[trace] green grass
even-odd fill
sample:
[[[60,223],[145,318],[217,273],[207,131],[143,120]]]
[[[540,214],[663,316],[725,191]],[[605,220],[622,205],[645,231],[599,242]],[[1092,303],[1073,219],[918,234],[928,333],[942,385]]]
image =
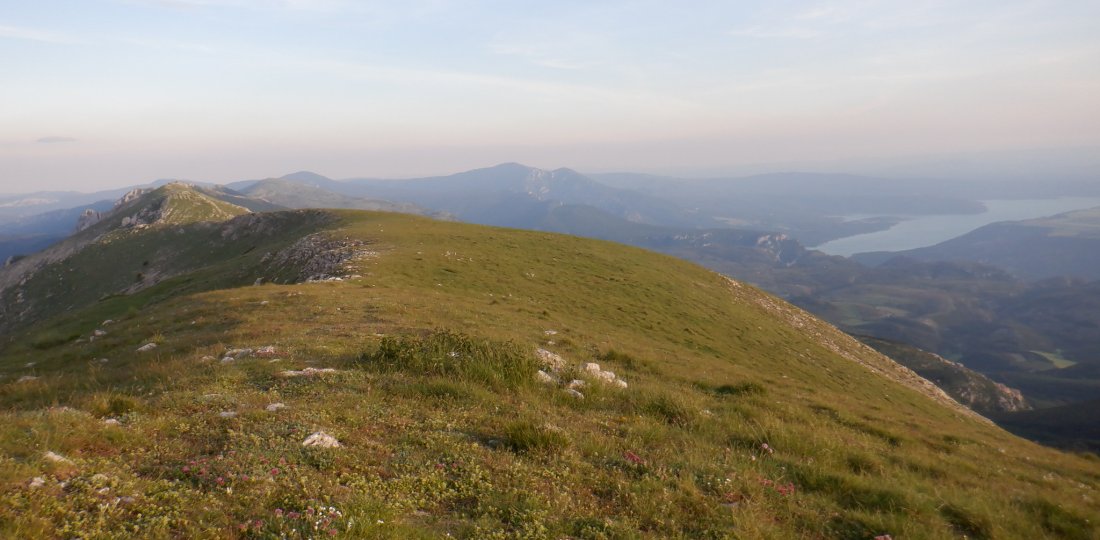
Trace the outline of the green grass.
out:
[[[340,212],[330,234],[366,240],[379,255],[360,263],[361,279],[332,283],[251,286],[233,253],[215,254],[198,269],[132,295],[111,296],[59,314],[14,336],[0,358],[0,537],[302,538],[330,534],[351,538],[748,538],[866,538],[889,533],[895,538],[1095,538],[1100,462],[1026,442],[889,378],[892,365],[832,329],[761,293],[681,261],[626,247],[565,236],[479,227],[389,214]],[[570,365],[560,378],[585,378],[579,364],[596,361],[630,383],[626,390],[588,381],[580,400],[534,380],[539,346],[561,354]],[[225,364],[218,360],[228,348],[273,345],[280,360],[248,358]],[[304,448],[300,442],[317,430],[339,438],[341,449]],[[69,337],[88,334],[107,317],[116,320],[102,339],[75,344]],[[337,369],[324,376],[287,378],[280,371],[308,367]],[[158,334],[163,341],[153,353],[133,352]],[[61,453],[74,463],[52,463],[42,458],[45,451]],[[288,245],[297,230],[270,238],[273,246]],[[264,409],[273,402],[287,405],[273,414]]]

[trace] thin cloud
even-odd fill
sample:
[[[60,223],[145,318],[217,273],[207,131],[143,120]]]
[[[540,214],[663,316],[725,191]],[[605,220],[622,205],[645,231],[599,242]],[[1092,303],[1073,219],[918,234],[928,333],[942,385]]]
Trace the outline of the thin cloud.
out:
[[[46,136],[36,140],[37,143],[44,144],[70,143],[78,141],[76,138],[61,136]]]
[[[822,32],[810,28],[796,27],[774,27],[754,26],[730,31],[729,35],[737,37],[744,37],[762,39],[813,39],[823,36]]]
[[[0,38],[14,39],[56,44],[74,44],[79,41],[67,35],[30,28],[0,25]]]

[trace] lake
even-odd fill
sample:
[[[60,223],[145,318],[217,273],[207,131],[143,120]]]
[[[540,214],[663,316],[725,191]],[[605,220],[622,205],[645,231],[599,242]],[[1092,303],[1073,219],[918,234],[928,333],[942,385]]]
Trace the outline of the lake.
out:
[[[899,216],[903,221],[887,230],[841,238],[812,248],[833,255],[849,256],[857,253],[876,251],[898,251],[934,245],[969,232],[984,225],[1001,221],[1014,221],[1038,218],[1070,211],[1100,206],[1100,198],[1090,197],[1065,197],[1061,198],[1016,200],[991,200],[981,201],[988,209],[981,214],[950,215]],[[860,219],[872,216],[844,216],[846,220]]]

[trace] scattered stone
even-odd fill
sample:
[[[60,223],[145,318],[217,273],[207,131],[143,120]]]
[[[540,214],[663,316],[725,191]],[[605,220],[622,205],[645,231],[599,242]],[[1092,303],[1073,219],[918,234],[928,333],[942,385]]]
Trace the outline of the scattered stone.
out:
[[[543,362],[544,366],[548,368],[552,371],[557,371],[565,367],[565,360],[559,355],[545,349],[540,348],[536,351],[540,360]]]
[[[43,458],[51,462],[55,463],[68,464],[74,463],[69,459],[63,456],[52,451],[48,451],[44,453]]]
[[[286,370],[279,373],[280,376],[285,377],[303,377],[301,376],[309,377],[335,373],[338,371],[332,368],[320,368],[322,369],[308,367],[302,370]]]
[[[213,356],[205,355],[207,356],[204,356],[199,360],[204,361],[212,361],[216,359],[214,356]]]
[[[94,337],[102,337],[107,335],[107,332],[101,329],[96,329],[93,333]]]
[[[570,388],[565,390],[566,393],[571,396],[577,399],[584,399],[584,395],[580,392],[575,389]]]
[[[254,286],[258,286],[262,285],[264,281],[262,277],[261,278],[257,278],[254,283]]]
[[[238,415],[236,411],[223,411],[219,413],[219,417],[228,419],[229,418],[234,418]]]
[[[101,358],[100,360],[99,358],[99,362],[104,364],[109,362],[109,359],[105,358]]]
[[[275,347],[270,345],[268,346],[261,347],[254,352],[255,356],[262,358],[269,358],[273,357],[277,355],[277,351]]]
[[[47,411],[52,414],[69,414],[86,415],[90,415],[87,412],[80,410],[67,406],[52,406],[47,409]]]
[[[265,301],[260,302],[260,304],[258,305],[264,306],[269,305],[270,302],[265,300]]]
[[[96,491],[98,495],[105,495],[109,493],[111,488],[109,487],[103,487]]]
[[[221,359],[221,363],[224,364],[230,363],[235,361],[236,360],[234,357],[230,356],[225,356],[225,357]]]
[[[101,323],[101,326],[108,326],[115,323],[115,321],[110,319],[107,319]]]
[[[109,418],[104,420],[104,424],[111,426],[120,426],[121,422],[117,419],[113,418]]]
[[[221,397],[221,394],[217,393],[208,393],[210,394],[205,394],[201,397],[205,400],[209,400],[214,399]]]
[[[278,403],[272,403],[266,406],[265,410],[269,412],[276,412],[282,409],[286,408],[286,405],[280,402]]]
[[[46,480],[42,477],[34,477],[29,484],[29,488],[40,488],[46,485]]]
[[[37,380],[38,378],[37,376],[25,375],[24,375],[17,380],[18,383],[22,383],[31,382]]]
[[[156,349],[158,344],[154,343],[149,343],[147,344],[142,346],[137,349],[137,352],[148,352]]]
[[[29,368],[33,367],[37,363],[32,361],[33,362],[27,362],[24,367]]]
[[[555,330],[545,330],[544,333],[544,335],[551,336],[557,335],[559,333]]]
[[[275,358],[270,360],[269,359],[269,363],[274,363],[281,362],[284,360],[281,358]]]
[[[620,388],[627,388],[628,386],[626,382],[618,378],[614,372],[602,370],[598,363],[587,363],[583,365],[583,370],[602,383],[615,385]]]
[[[231,349],[225,353],[225,357],[230,357],[234,359],[238,359],[247,357],[253,354],[253,349],[247,348],[241,349]]]
[[[552,385],[557,383],[557,379],[544,371],[540,370],[536,374],[536,380],[543,384]]]
[[[568,389],[578,389],[586,387],[586,381],[578,379],[574,379],[568,383]]]
[[[310,435],[303,441],[302,446],[309,447],[333,448],[342,446],[340,442],[334,437],[323,432],[319,431]]]

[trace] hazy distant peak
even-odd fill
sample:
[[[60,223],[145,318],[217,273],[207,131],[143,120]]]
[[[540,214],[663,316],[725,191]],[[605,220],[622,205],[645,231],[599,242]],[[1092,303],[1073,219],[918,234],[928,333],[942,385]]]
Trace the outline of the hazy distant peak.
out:
[[[335,181],[330,178],[324,176],[310,171],[303,171],[305,170],[295,172],[279,177],[279,179],[305,183],[322,183]]]

